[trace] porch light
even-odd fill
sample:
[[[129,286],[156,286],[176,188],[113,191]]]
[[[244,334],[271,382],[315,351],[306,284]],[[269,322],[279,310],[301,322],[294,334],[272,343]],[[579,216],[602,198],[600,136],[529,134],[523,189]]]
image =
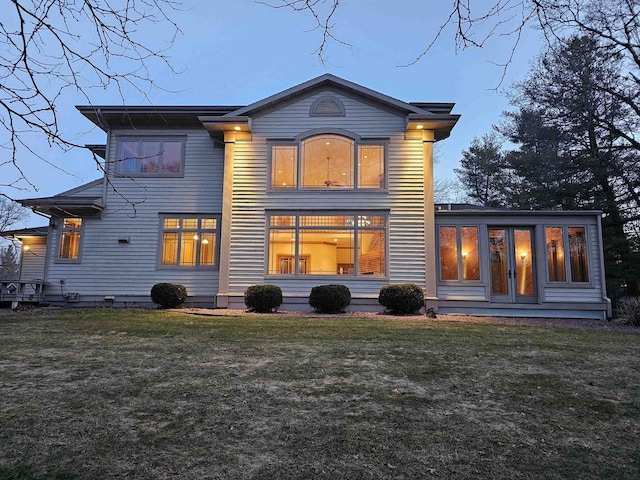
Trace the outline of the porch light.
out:
[[[197,234],[196,233],[193,237],[194,240],[198,240],[199,238]]]
[[[206,245],[210,242],[206,239],[203,239],[201,243],[205,245]]]
[[[464,251],[462,253],[462,258],[465,259],[467,258],[468,252]]]
[[[523,261],[526,258],[527,254],[526,252],[522,252],[520,255],[520,257]]]
[[[421,124],[418,124],[416,128],[420,130],[424,128],[425,127]]]
[[[239,126],[235,126],[234,129],[236,131],[240,131],[241,129],[241,127]]]
[[[28,245],[23,245],[23,251],[27,251],[30,250],[30,246]]]

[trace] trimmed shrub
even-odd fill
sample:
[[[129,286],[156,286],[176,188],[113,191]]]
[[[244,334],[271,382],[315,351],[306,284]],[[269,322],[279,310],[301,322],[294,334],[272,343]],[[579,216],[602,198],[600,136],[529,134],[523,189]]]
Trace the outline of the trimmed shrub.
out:
[[[411,314],[418,313],[420,309],[424,306],[424,297],[422,288],[414,284],[393,284],[384,286],[380,289],[378,300],[391,314]]]
[[[323,285],[314,287],[313,287],[310,293],[309,303],[317,313],[342,313],[346,307],[351,303],[351,295],[349,289],[344,285]]]
[[[163,283],[158,283],[153,286],[151,290],[151,299],[162,308],[174,308],[182,304],[186,299],[188,295],[185,287],[179,284]]]
[[[248,311],[262,313],[270,313],[276,311],[283,301],[282,291],[278,286],[266,284],[268,285],[253,285],[247,288],[244,294],[244,301]]]
[[[640,326],[640,297],[629,297],[621,300],[618,305],[617,311],[618,317],[625,319],[626,323],[636,326]]]

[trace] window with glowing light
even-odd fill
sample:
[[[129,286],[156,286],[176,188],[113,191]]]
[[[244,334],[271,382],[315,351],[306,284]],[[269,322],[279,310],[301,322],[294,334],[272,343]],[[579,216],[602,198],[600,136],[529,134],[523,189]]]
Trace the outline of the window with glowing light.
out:
[[[480,281],[479,247],[478,246],[478,226],[439,226],[439,249],[440,279],[443,281]]]
[[[344,275],[382,277],[386,276],[387,241],[387,219],[385,214],[378,212],[364,214],[335,212],[319,214],[270,214],[268,218],[268,263],[267,270],[269,275],[289,275],[296,276],[319,275]]]
[[[212,268],[217,266],[217,233],[218,218],[210,216],[167,216],[161,218],[162,226],[161,251],[160,264],[164,266],[183,267],[195,267]]]
[[[118,143],[118,154],[116,171],[122,175],[131,176],[180,176],[183,171],[185,138],[181,137],[158,138],[154,137],[147,138],[121,138]]]
[[[297,144],[272,144],[270,164],[270,185],[272,189],[385,189],[385,144],[360,140],[336,134],[324,134],[305,138]]]
[[[59,259],[62,260],[67,260],[78,261],[80,257],[80,246],[82,223],[82,218],[64,218],[62,221],[62,229],[60,238]]]
[[[586,231],[585,227],[565,226],[545,227],[545,232],[548,278],[549,282],[566,282],[585,283],[589,282],[589,273]]]

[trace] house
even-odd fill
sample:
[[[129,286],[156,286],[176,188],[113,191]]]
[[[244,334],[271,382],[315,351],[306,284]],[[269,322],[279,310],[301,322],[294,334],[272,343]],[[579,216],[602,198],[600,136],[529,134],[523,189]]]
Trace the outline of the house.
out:
[[[433,196],[433,143],[448,138],[460,116],[452,113],[453,103],[405,102],[334,76],[326,74],[246,106],[178,106],[166,107],[80,106],[77,110],[106,133],[106,145],[87,146],[104,163],[105,177],[52,197],[24,199],[20,203],[51,218],[45,239],[25,232],[4,232],[30,246],[40,242],[41,272],[23,266],[23,275],[43,279],[45,300],[56,303],[75,302],[81,305],[150,305],[150,288],[157,282],[183,283],[189,292],[188,304],[222,308],[243,308],[243,293],[249,285],[268,283],[282,287],[286,308],[306,309],[311,287],[335,282],[349,286],[354,310],[378,310],[377,296],[381,287],[393,283],[414,283],[423,287],[426,305],[443,312],[540,316],[551,315],[606,318],[609,306],[605,290],[599,212],[519,212],[481,209],[461,205],[435,207]]]

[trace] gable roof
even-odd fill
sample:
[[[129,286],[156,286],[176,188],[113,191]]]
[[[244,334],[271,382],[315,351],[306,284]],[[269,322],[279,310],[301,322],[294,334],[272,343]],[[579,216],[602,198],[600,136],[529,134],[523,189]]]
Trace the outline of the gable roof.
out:
[[[246,116],[258,111],[274,106],[280,103],[305,94],[313,90],[324,87],[335,87],[357,95],[365,97],[376,102],[406,113],[428,114],[429,112],[417,105],[428,105],[426,104],[415,104],[407,103],[331,74],[327,73],[275,94],[229,113],[225,116]]]

